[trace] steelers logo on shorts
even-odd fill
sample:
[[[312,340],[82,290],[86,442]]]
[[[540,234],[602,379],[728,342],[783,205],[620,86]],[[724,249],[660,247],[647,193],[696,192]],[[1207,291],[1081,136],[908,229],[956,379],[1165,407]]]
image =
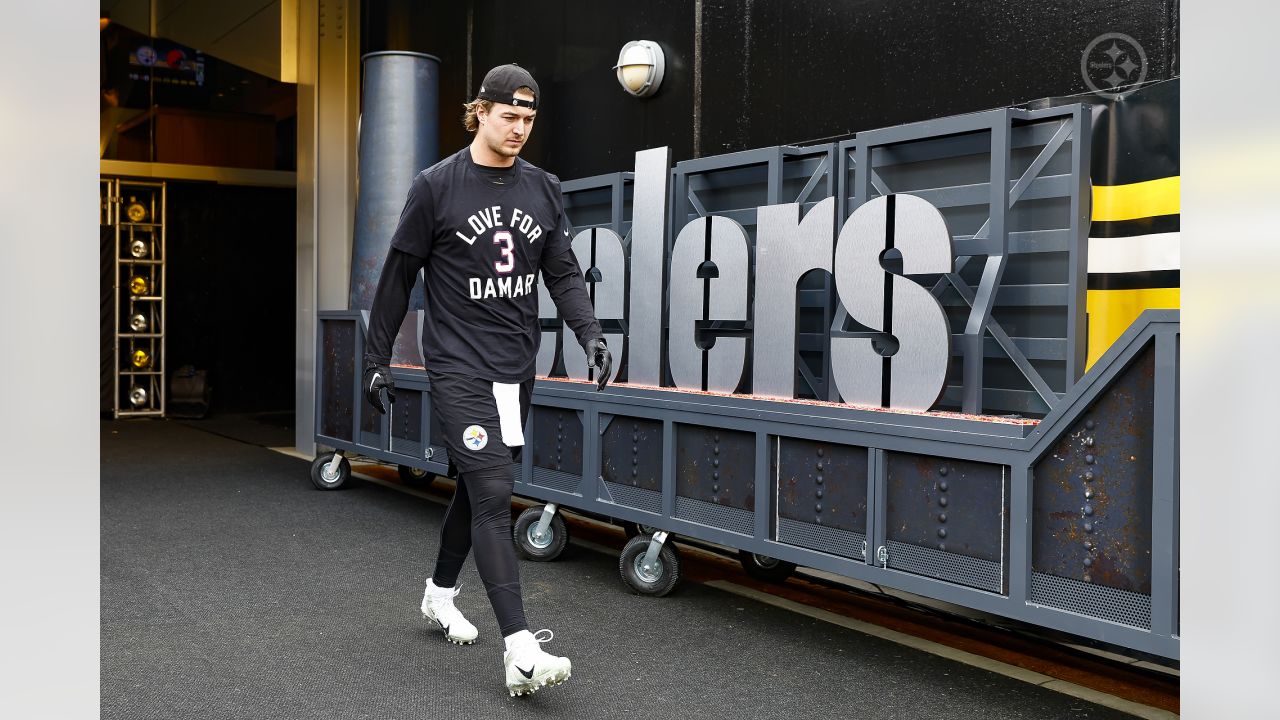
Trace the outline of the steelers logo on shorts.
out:
[[[463,442],[466,447],[474,451],[478,451],[487,446],[488,436],[486,432],[481,426],[475,425],[471,425],[466,428],[463,433]]]

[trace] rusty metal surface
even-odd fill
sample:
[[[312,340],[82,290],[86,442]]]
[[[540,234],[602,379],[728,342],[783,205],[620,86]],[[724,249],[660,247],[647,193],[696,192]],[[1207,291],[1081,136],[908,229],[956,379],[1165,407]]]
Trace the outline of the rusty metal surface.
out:
[[[423,393],[419,391],[403,388],[396,390],[397,399],[392,411],[391,434],[393,438],[419,443],[423,442],[422,431],[422,413]]]
[[[366,398],[365,393],[360,393],[358,402],[360,426],[361,433],[377,434],[381,432],[381,415]],[[391,411],[398,413],[402,407],[400,404],[403,392],[396,390],[396,401],[391,407]]]
[[[663,425],[660,421],[637,417],[615,416],[602,437],[602,476],[606,481],[661,493],[662,479],[662,447]]]
[[[868,457],[866,448],[815,441],[774,437],[770,454],[770,476],[777,479],[778,515],[783,518],[865,534],[867,519],[867,481]]]
[[[753,433],[681,424],[676,425],[676,495],[688,498],[754,512],[755,506],[754,474],[755,468],[755,437]]]
[[[320,433],[326,436],[351,441],[352,437],[353,390],[356,382],[354,362],[356,326],[354,321],[329,320],[323,324],[322,361],[321,386],[319,392],[322,399],[320,423]]]
[[[904,453],[887,453],[887,539],[893,541],[999,563],[1003,562],[1006,518],[1008,513],[1007,469],[1000,465]]]
[[[1149,595],[1151,589],[1152,489],[1153,455],[1154,349],[1148,348],[1129,366],[1098,402],[1082,413],[1066,434],[1034,465],[1033,536],[1033,569],[1037,572]]]
[[[583,428],[576,411],[562,408],[533,406],[531,424],[533,443],[533,466],[578,475],[582,473]]]

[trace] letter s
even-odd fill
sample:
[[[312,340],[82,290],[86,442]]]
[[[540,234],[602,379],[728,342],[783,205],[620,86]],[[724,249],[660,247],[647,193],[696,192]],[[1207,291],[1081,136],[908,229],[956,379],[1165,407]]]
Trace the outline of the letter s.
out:
[[[901,194],[874,198],[855,209],[841,230],[835,254],[834,273],[841,302],[854,320],[876,332],[832,337],[832,373],[845,403],[927,411],[941,397],[950,356],[950,329],[943,308],[927,289],[903,276],[889,273],[879,261],[891,247],[901,251],[904,275],[952,272],[952,240],[942,214],[929,202],[916,196]],[[882,356],[872,345],[873,336],[896,338],[898,348]]]

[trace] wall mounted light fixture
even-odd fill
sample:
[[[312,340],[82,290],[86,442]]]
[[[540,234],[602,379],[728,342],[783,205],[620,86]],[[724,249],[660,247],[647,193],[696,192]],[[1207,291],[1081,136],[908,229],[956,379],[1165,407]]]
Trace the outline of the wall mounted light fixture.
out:
[[[617,64],[614,68],[620,85],[630,94],[637,97],[649,97],[657,92],[662,82],[665,64],[663,51],[656,42],[645,40],[627,42],[620,51]]]

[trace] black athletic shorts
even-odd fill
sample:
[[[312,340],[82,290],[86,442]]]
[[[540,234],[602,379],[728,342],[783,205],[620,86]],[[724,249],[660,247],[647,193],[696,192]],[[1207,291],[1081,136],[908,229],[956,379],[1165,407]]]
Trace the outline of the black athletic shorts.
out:
[[[428,371],[432,411],[435,415],[444,438],[432,438],[432,444],[442,443],[447,446],[451,477],[461,472],[483,469],[518,462],[524,442],[524,426],[529,414],[533,382],[532,378],[520,383],[497,383],[457,374]]]

